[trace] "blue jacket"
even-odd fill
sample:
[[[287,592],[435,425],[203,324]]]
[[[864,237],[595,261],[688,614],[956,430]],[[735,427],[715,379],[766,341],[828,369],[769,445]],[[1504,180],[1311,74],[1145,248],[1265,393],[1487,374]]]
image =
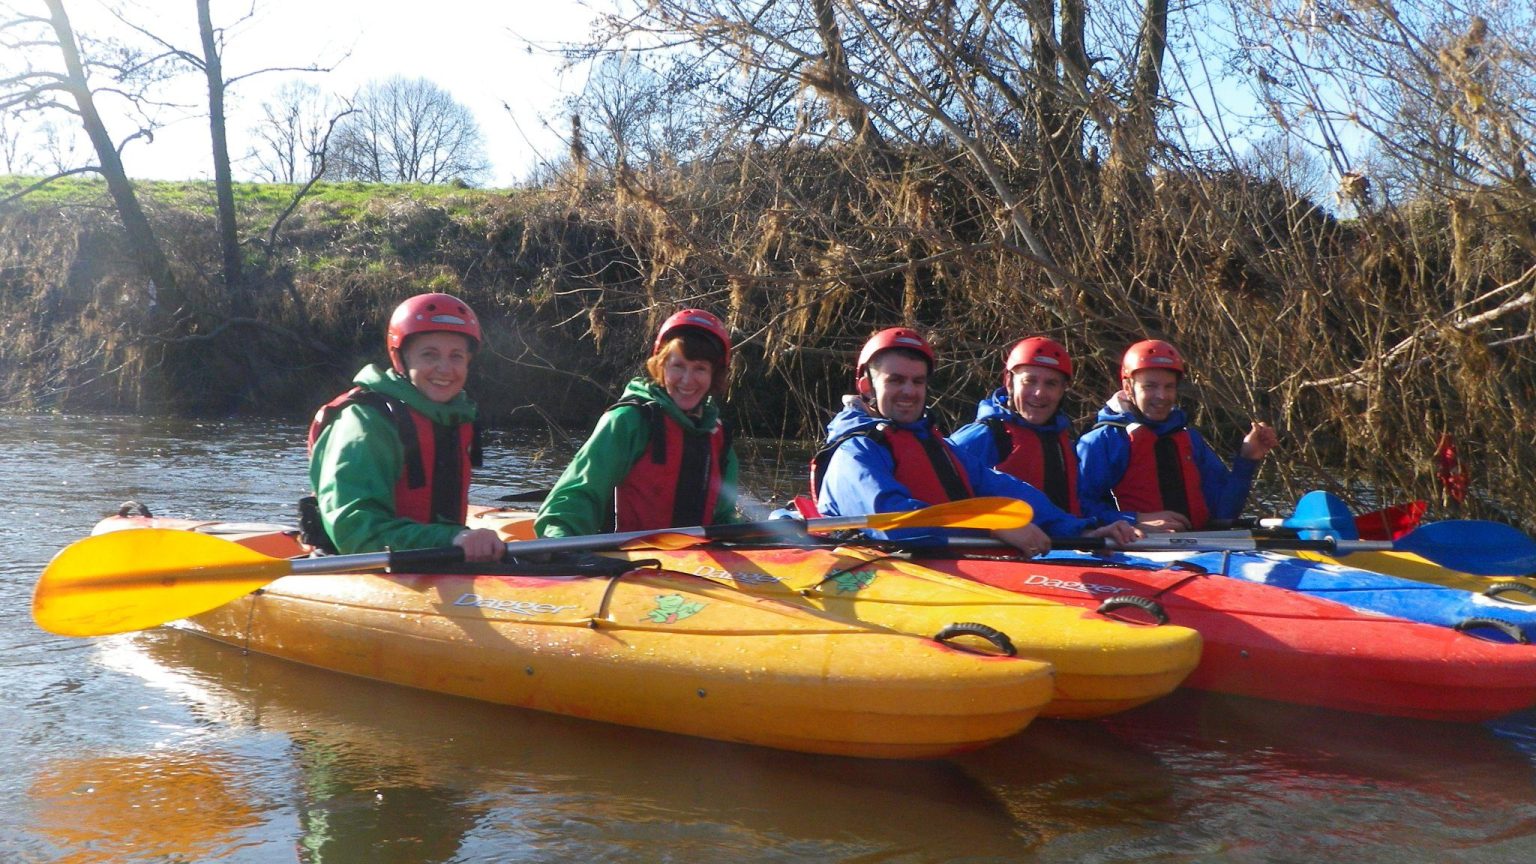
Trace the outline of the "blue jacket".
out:
[[[998,388],[989,396],[979,402],[975,421],[961,428],[947,438],[953,448],[968,462],[972,459],[993,468],[999,461],[995,442],[991,430],[984,422],[990,418],[999,416],[1007,422],[1032,430],[1057,435],[1070,428],[1070,419],[1059,409],[1045,426],[1028,422],[1008,405],[1008,392],[1003,388]]]
[[[1079,467],[1079,496],[1084,515],[1106,522],[1116,520],[1136,522],[1136,513],[1119,511],[1112,492],[1129,468],[1130,440],[1124,427],[1100,425],[1081,436],[1076,445]],[[1201,489],[1212,519],[1233,519],[1242,513],[1259,463],[1236,455],[1231,472],[1194,427],[1189,427],[1191,450],[1201,481]],[[1147,423],[1157,434],[1165,434],[1187,424],[1187,414],[1176,407],[1165,421],[1152,424],[1117,393],[1097,414],[1097,423]]]
[[[853,515],[918,510],[936,503],[917,500],[894,478],[895,462],[890,449],[872,438],[861,436],[844,441],[830,457],[818,493],[817,508],[824,516]],[[976,496],[1000,496],[1023,500],[1035,510],[1034,523],[1052,537],[1077,536],[1098,523],[1073,517],[1056,506],[1041,491],[972,457],[956,450],[957,457]],[[854,431],[892,422],[869,414],[858,397],[845,397],[845,408],[827,424],[827,443]],[[941,543],[948,531],[911,529],[874,535],[910,542]],[[914,424],[895,424],[926,438],[928,434],[927,414]]]

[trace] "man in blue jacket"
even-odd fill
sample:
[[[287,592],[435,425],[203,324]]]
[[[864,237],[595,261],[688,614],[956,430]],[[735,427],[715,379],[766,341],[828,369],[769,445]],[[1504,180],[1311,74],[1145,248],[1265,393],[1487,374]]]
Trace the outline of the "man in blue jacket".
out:
[[[949,436],[949,443],[966,458],[973,458],[1025,482],[1045,493],[1058,507],[1073,515],[1082,515],[1077,493],[1078,471],[1071,421],[1061,407],[1073,374],[1072,359],[1063,345],[1047,337],[1035,336],[1020,340],[1010,350],[1004,362],[1003,385],[978,404],[976,420]]]
[[[1121,520],[1152,531],[1201,530],[1215,520],[1236,519],[1245,505],[1259,461],[1279,442],[1276,432],[1265,423],[1253,422],[1230,471],[1196,429],[1188,426],[1185,412],[1177,407],[1178,385],[1185,371],[1184,361],[1175,347],[1162,340],[1144,340],[1129,347],[1122,360],[1122,387],[1099,412],[1095,428],[1078,439],[1079,493],[1084,515],[1104,521]]]
[[[1000,539],[1033,556],[1050,550],[1051,537],[1102,536],[1126,543],[1141,536],[1130,524],[1119,521],[1104,525],[1065,513],[1034,487],[953,450],[927,414],[927,384],[934,362],[934,352],[926,340],[909,328],[889,328],[874,335],[860,353],[856,367],[857,394],[844,397],[844,409],[828,424],[828,443],[813,461],[812,486],[822,515],[859,515],[920,509],[935,504],[978,496],[1003,496],[1024,500],[1036,511],[1033,525],[993,533]],[[913,542],[942,542],[943,532],[915,531],[892,532],[891,537]]]

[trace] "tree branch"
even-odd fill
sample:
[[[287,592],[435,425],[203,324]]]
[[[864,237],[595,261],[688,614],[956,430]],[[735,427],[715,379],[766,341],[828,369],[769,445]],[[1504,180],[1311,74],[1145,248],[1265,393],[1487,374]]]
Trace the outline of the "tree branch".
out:
[[[1452,318],[1460,309],[1452,311],[1438,320],[1424,325],[1412,334],[1400,341],[1373,361],[1359,366],[1344,374],[1325,379],[1302,382],[1300,386],[1312,388],[1334,388],[1355,386],[1368,380],[1368,374],[1372,368],[1384,369],[1406,353],[1422,345],[1429,344],[1442,339],[1446,330],[1462,333],[1478,329],[1509,314],[1529,307],[1536,303],[1536,288],[1493,308],[1470,317]],[[1484,298],[1513,290],[1536,277],[1536,265],[1515,279],[1488,292]]]

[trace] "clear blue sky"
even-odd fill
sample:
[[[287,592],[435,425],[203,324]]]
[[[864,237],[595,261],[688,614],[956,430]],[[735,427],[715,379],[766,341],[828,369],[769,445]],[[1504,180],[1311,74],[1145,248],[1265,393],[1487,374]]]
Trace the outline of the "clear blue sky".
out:
[[[429,78],[471,109],[480,125],[494,169],[490,185],[505,185],[527,176],[540,159],[560,154],[562,121],[545,124],[560,96],[580,91],[581,73],[560,74],[557,60],[527,44],[546,45],[585,37],[593,14],[590,9],[573,0],[255,0],[255,17],[231,30],[223,57],[227,77],[264,67],[317,65],[336,67],[330,73],[268,73],[242,82],[231,95],[228,126],[232,160],[248,150],[247,130],[260,116],[260,105],[279,84],[300,76],[324,89],[348,96],[366,81],[396,76]],[[205,112],[166,110],[153,143],[134,141],[123,154],[131,176],[158,179],[199,179],[212,176]],[[194,4],[161,0],[106,0],[179,46],[198,47]],[[104,11],[102,0],[65,0],[76,30],[87,34],[118,26]],[[228,26],[251,8],[251,0],[212,0],[214,24]],[[198,79],[188,76],[176,98],[182,102],[207,101]],[[117,138],[132,129],[109,119]]]

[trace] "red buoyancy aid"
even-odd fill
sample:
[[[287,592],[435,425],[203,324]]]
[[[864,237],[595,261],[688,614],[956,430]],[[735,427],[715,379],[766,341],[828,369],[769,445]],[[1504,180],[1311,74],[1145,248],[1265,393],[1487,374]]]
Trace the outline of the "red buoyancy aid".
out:
[[[657,403],[638,399],[617,402],[614,407],[631,406],[646,412],[651,425],[650,444],[614,491],[615,529],[620,532],[706,525],[712,523],[723,480],[724,461],[730,446],[730,428],[721,420],[708,434],[686,428]]]
[[[1118,506],[1122,511],[1139,513],[1166,510],[1182,513],[1189,518],[1192,530],[1200,530],[1209,523],[1209,510],[1203,494],[1199,471],[1193,456],[1192,439],[1187,429],[1182,426],[1161,436],[1150,427],[1140,424],[1125,426],[1130,443],[1130,456],[1125,474],[1113,489]]]
[[[444,522],[462,525],[466,520],[471,465],[479,462],[474,423],[441,426],[401,401],[361,387],[355,387],[320,408],[311,423],[308,435],[308,446],[310,455],[321,433],[347,405],[360,404],[372,408],[391,420],[399,434],[404,454],[404,463],[394,491],[396,515],[423,523]]]
[[[1067,429],[1063,428],[1058,432],[1037,429],[1007,421],[997,415],[983,420],[991,431],[999,459],[996,469],[1020,479],[1046,494],[1051,501],[1069,514],[1081,515],[1078,493],[1078,464],[1074,445]]]
[[[842,443],[856,437],[869,437],[890,449],[894,462],[893,478],[904,487],[913,498],[931,505],[975,497],[963,466],[936,427],[930,422],[927,437],[920,437],[914,431],[883,423],[854,430],[831,442],[813,457],[811,468],[811,494],[813,500],[818,496],[822,478],[832,455]]]

